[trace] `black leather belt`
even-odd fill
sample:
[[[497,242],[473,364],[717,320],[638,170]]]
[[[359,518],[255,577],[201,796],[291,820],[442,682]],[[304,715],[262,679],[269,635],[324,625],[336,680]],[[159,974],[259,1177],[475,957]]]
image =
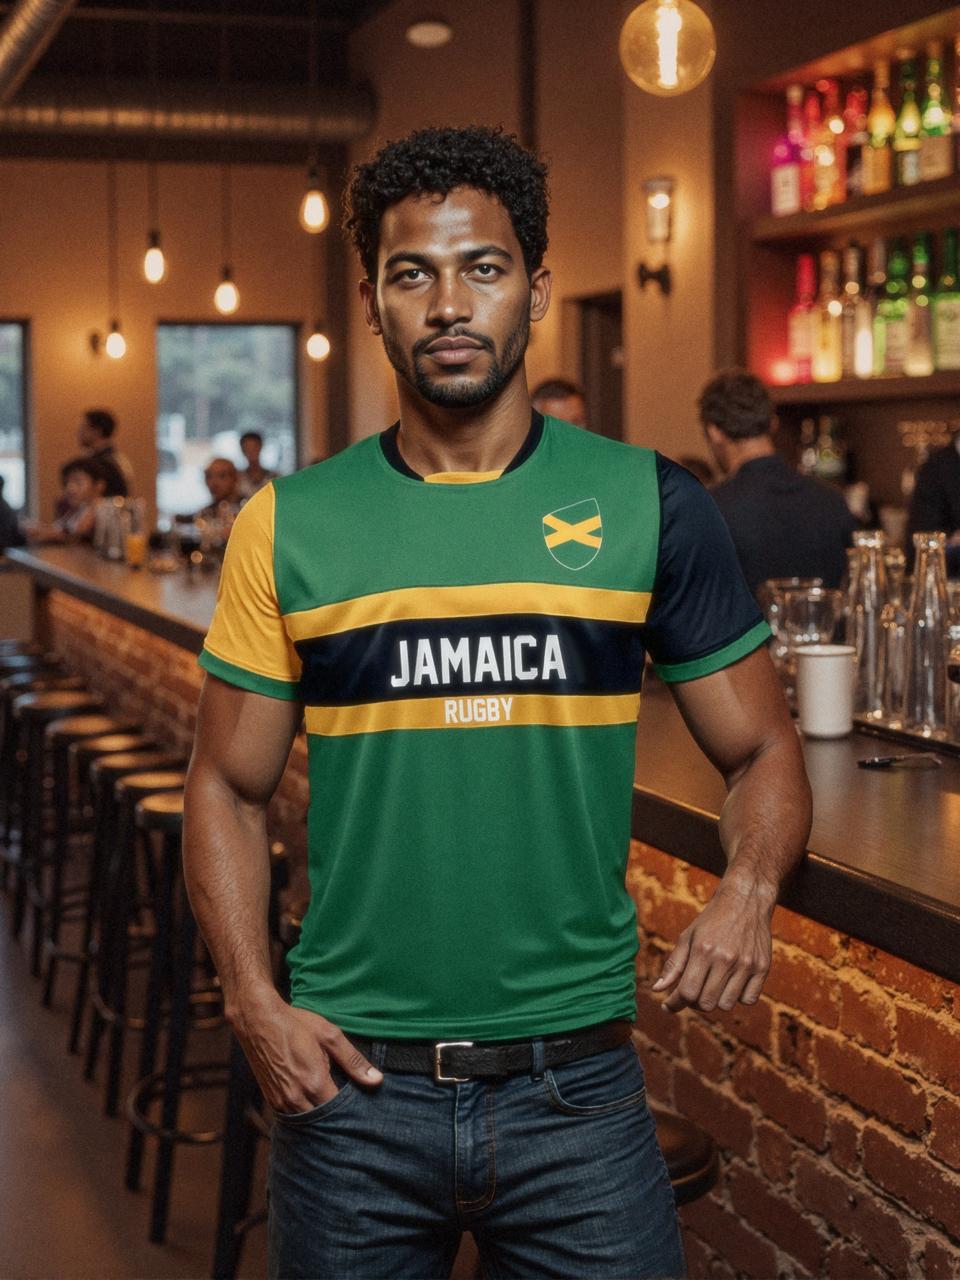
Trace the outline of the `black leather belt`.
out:
[[[385,1071],[429,1074],[438,1082],[464,1082],[473,1078],[503,1076],[529,1071],[533,1064],[533,1048],[531,1040],[499,1042],[443,1041],[437,1042],[402,1041],[392,1040],[381,1042],[348,1033],[348,1038],[370,1061],[373,1043],[386,1043],[386,1053],[381,1065]],[[542,1037],[544,1044],[544,1067],[550,1067],[577,1060],[616,1047],[631,1038],[631,1022],[624,1020],[614,1020],[579,1029]]]

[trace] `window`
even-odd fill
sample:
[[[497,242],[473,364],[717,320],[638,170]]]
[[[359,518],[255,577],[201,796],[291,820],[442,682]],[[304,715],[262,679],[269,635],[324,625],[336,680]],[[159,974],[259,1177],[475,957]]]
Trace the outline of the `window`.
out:
[[[252,325],[222,324],[161,324],[157,331],[158,403],[157,422],[158,473],[157,484],[157,510],[167,516],[194,512],[211,501],[202,475],[209,460],[217,455],[231,459],[240,467],[246,466],[238,442],[245,431],[257,431],[264,437],[261,466],[285,474],[297,467],[297,347],[295,326],[275,324]]]
[[[0,321],[0,476],[3,480],[3,496],[13,509],[20,510],[25,506],[27,485],[26,470],[25,408],[26,402],[26,324]]]

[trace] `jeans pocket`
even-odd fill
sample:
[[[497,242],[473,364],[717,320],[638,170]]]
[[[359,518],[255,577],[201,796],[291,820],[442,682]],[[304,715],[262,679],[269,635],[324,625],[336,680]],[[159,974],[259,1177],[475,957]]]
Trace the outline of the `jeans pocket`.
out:
[[[299,1125],[323,1118],[340,1108],[354,1094],[354,1085],[348,1080],[333,1097],[318,1105],[301,1112],[289,1113],[275,1111],[274,1116],[276,1120],[285,1124]]]
[[[607,1114],[638,1105],[645,1097],[645,1083],[641,1064],[631,1044],[627,1044],[546,1070],[544,1076],[544,1085],[549,1103],[554,1110],[573,1116],[587,1116]]]

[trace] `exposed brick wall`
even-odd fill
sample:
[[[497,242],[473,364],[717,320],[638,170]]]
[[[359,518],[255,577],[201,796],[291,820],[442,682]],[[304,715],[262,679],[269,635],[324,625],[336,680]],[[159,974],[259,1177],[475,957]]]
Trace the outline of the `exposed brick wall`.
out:
[[[637,1036],[652,1098],[683,1113],[710,1132],[722,1149],[722,1175],[716,1191],[682,1211],[691,1277],[829,1277],[833,1280],[960,1277],[960,1065],[960,987],[779,907],[774,916],[774,961],[759,1004],[726,1014],[664,1013],[649,988],[675,938],[712,894],[717,879],[646,845],[633,844],[627,876],[641,924]]]
[[[179,748],[189,756],[194,734],[197,706],[203,673],[194,654],[63,592],[51,591],[47,597],[46,619],[51,647],[62,656],[72,672],[85,676],[92,688],[107,700],[108,712],[134,716],[142,722],[144,731],[166,747]],[[298,864],[305,856],[304,818],[308,797],[306,740],[299,735],[269,813],[271,836],[284,842]]]

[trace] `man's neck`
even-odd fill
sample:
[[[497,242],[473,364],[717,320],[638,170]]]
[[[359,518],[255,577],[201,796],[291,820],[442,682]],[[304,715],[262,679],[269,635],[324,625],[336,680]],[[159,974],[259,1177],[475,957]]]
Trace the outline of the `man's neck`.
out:
[[[772,440],[767,434],[730,443],[727,461],[726,479],[732,478],[742,466],[748,462],[761,457],[773,456],[777,452]]]
[[[399,379],[400,421],[397,444],[403,459],[413,471],[422,476],[446,472],[496,472],[506,468],[522,446],[530,430],[532,409],[522,366],[496,399],[474,408],[458,410],[433,405],[423,399],[404,382]]]

